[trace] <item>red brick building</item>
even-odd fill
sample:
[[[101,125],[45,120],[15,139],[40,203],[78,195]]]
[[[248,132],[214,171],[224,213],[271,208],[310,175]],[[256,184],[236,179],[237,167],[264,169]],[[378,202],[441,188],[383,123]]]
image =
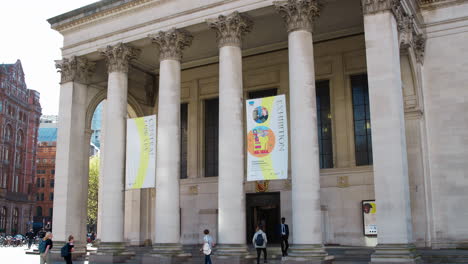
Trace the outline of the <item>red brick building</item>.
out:
[[[33,214],[34,227],[35,231],[43,227],[46,229],[51,229],[52,222],[54,194],[55,172],[56,138],[57,140],[57,124],[55,120],[45,118],[41,118],[41,123],[40,123],[37,147],[37,154],[36,163],[37,167],[36,172],[36,181],[34,186],[34,190],[36,202]]]
[[[21,63],[19,60],[13,64],[0,64],[0,234],[6,234],[25,233],[32,220],[34,203],[33,190],[33,186],[36,168],[35,169],[36,151],[36,142],[41,111],[38,92],[27,88]]]

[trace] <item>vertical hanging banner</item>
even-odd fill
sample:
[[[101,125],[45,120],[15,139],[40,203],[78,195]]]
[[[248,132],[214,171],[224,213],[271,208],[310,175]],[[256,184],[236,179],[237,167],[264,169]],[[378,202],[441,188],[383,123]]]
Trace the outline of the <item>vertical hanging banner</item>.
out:
[[[287,179],[288,175],[288,133],[285,95],[246,100],[247,138],[247,181],[253,181],[283,179]]]
[[[131,119],[127,119],[127,129],[126,152],[126,189],[155,188],[155,175],[156,169],[155,165],[156,161],[156,115],[149,116]]]

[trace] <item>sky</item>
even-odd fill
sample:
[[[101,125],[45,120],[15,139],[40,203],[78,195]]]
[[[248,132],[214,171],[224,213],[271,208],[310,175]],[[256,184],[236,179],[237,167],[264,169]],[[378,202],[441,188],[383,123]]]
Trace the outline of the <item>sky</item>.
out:
[[[63,37],[56,31],[51,29],[47,19],[67,12],[97,1],[98,0],[0,0],[0,63],[15,63],[19,58],[22,64],[26,82],[28,88],[36,90],[40,92],[40,100],[43,114],[58,114],[58,110],[60,86],[60,74],[56,71],[54,60],[61,60],[61,48],[63,45]]]

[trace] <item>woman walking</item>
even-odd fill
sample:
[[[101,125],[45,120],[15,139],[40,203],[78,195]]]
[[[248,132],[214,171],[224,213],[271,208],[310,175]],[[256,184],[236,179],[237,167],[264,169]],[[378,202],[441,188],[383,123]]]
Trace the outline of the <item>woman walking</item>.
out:
[[[72,264],[72,253],[74,250],[74,237],[71,235],[69,235],[68,239],[68,243],[63,246],[61,254],[66,262],[66,264]]]
[[[39,245],[40,259],[40,264],[46,264],[44,263],[50,264],[52,263],[49,260],[49,253],[53,246],[53,242],[52,240],[53,236],[51,232],[47,232],[43,239],[40,243]]]

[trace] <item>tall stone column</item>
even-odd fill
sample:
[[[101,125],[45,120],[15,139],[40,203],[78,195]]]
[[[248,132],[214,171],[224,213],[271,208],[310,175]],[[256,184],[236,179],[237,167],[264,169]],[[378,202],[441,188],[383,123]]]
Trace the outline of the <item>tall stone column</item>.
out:
[[[102,163],[104,175],[102,181],[102,208],[100,236],[101,240],[97,255],[107,256],[99,261],[118,261],[124,250],[124,193],[125,159],[127,107],[128,73],[129,61],[136,58],[139,54],[139,50],[125,44],[120,43],[114,46],[109,46],[100,52],[106,58],[108,67],[108,81],[106,110],[104,122],[105,130],[103,131],[106,144]]]
[[[56,62],[56,66],[61,73],[61,82],[57,146],[54,209],[53,222],[53,228],[55,241],[60,244],[65,242],[70,234],[75,236],[77,254],[81,253],[85,254],[86,244],[86,236],[83,232],[83,228],[86,224],[86,212],[82,211],[83,205],[87,205],[87,193],[82,190],[87,190],[88,184],[88,177],[86,168],[88,160],[86,154],[89,147],[85,128],[87,89],[87,83],[94,65],[83,58],[71,57]]]
[[[220,16],[215,20],[208,21],[209,26],[216,31],[219,49],[219,152],[218,215],[218,255],[246,255],[246,221],[244,183],[244,157],[243,104],[242,54],[241,49],[242,37],[251,30],[253,23],[247,16],[235,12],[227,16]]]
[[[161,254],[178,255],[183,251],[180,242],[180,214],[179,191],[180,165],[180,107],[181,85],[181,66],[180,62],[183,49],[191,44],[192,38],[189,32],[178,29],[172,29],[166,32],[160,32],[148,36],[159,46],[160,54],[160,66],[157,139],[156,188],[155,229],[155,240],[153,246],[154,252]]]
[[[277,11],[285,20],[288,32],[290,113],[291,127],[301,129],[291,129],[292,204],[292,227],[293,243],[289,256],[285,260],[300,260],[310,263],[322,263],[330,261],[332,257],[328,256],[323,247],[322,236],[320,193],[320,178],[319,155],[317,128],[317,122],[313,41],[312,33],[314,20],[319,14],[320,9],[316,0],[288,0],[275,3]]]
[[[414,253],[410,202],[404,114],[400,60],[399,34],[395,14],[402,11],[398,1],[384,0],[362,0],[363,7],[367,65],[372,132],[373,159],[374,179],[376,203],[378,207],[377,221],[378,231],[378,245],[371,259],[371,263],[414,263],[420,260]],[[402,13],[398,13],[399,17],[403,18]]]

